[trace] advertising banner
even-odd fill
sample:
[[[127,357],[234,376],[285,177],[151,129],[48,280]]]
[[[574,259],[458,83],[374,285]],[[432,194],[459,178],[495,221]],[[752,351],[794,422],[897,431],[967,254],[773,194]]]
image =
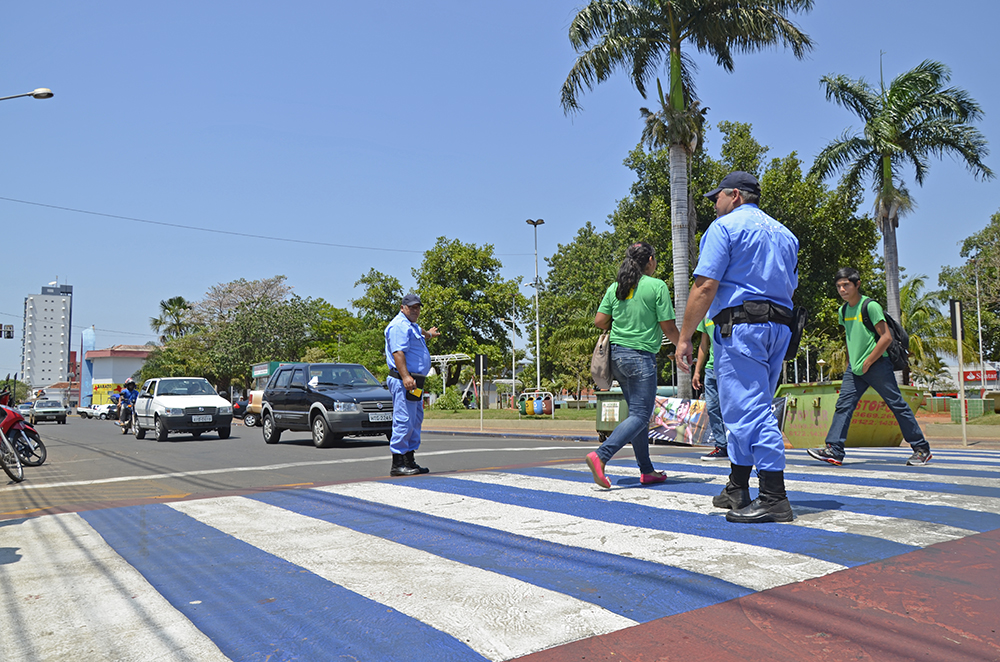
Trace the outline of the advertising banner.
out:
[[[92,404],[96,405],[101,404],[110,404],[116,401],[118,393],[123,389],[123,385],[107,382],[101,383],[96,381],[93,385],[93,397]],[[112,395],[116,396],[113,401]]]
[[[714,441],[709,424],[709,419],[705,401],[657,396],[650,421],[648,437],[654,442],[682,445],[713,445]],[[786,397],[777,397],[772,401],[772,410],[779,424],[779,429],[783,427],[785,403]],[[618,403],[603,403],[617,405]]]

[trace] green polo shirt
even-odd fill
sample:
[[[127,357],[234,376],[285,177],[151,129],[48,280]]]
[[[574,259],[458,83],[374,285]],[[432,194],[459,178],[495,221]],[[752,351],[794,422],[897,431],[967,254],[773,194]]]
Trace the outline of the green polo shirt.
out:
[[[701,321],[696,330],[696,331],[705,333],[709,336],[708,357],[705,367],[706,370],[714,368],[714,342],[711,341],[714,337],[714,330],[715,322],[710,318],[706,318]],[[704,336],[702,336],[702,341],[704,341]]]
[[[611,284],[606,291],[597,311],[612,317],[612,325],[610,336],[611,343],[633,349],[657,353],[662,343],[662,331],[658,322],[673,320],[675,316],[668,287],[664,281],[643,274],[633,290],[625,300],[619,300],[616,295],[618,286],[617,282]]]
[[[885,320],[883,309],[877,302],[863,296],[856,307],[847,305],[842,314],[838,313],[839,322],[845,329],[847,348],[852,371],[855,375],[862,375],[861,369],[862,365],[875,348],[878,341],[878,336],[871,333],[864,323],[861,312],[862,305],[867,305],[869,317],[873,326]],[[882,356],[888,356],[886,351]]]

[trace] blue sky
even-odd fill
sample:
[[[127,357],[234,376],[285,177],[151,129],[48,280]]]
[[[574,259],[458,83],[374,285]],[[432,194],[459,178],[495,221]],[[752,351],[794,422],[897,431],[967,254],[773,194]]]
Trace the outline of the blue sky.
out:
[[[4,155],[0,193],[0,205],[4,232],[6,285],[0,295],[0,323],[15,324],[17,339],[0,341],[0,375],[19,370],[23,298],[53,280],[74,285],[74,350],[83,327],[96,326],[98,347],[153,340],[148,324],[160,300],[179,295],[197,301],[215,283],[285,274],[296,293],[347,307],[357,279],[372,266],[412,286],[411,271],[439,236],[495,246],[507,277],[534,277],[533,236],[526,218],[545,218],[538,232],[540,266],[588,220],[601,227],[634,178],[621,162],[639,138],[643,100],[621,75],[582,96],[583,112],[567,118],[559,105],[559,89],[576,57],[566,36],[578,0],[453,1],[356,3],[304,0],[282,3],[235,1],[148,3],[103,0],[39,2],[5,3],[0,13],[0,97],[49,86],[53,100],[15,99],[0,103]],[[965,0],[946,13],[930,2],[817,0],[815,10],[794,19],[817,43],[803,62],[783,50],[737,56],[735,75],[726,74],[707,57],[696,53],[698,91],[712,121],[748,121],[774,158],[795,150],[808,165],[820,148],[857,122],[849,112],[824,99],[818,79],[831,72],[878,81],[880,51],[887,80],[928,58],[952,67],[952,84],[967,89],[986,111],[979,127],[994,146],[987,164],[1000,172],[1000,95],[976,26],[996,8],[992,1]],[[958,162],[936,160],[922,189],[910,182],[918,207],[899,227],[900,264],[935,285],[940,266],[960,263],[957,242],[983,227],[1000,206],[997,182],[977,182]],[[55,207],[140,219],[145,223],[61,210]],[[178,225],[253,235],[246,237],[174,227]],[[716,155],[720,136],[712,131],[708,148]],[[278,237],[329,246],[257,238]]]

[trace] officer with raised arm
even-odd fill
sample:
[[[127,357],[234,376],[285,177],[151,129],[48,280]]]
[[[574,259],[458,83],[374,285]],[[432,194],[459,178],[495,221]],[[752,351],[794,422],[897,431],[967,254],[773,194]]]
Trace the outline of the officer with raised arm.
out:
[[[403,297],[400,312],[385,329],[385,355],[389,370],[388,386],[393,398],[393,422],[390,449],[392,453],[391,476],[404,476],[427,473],[427,469],[415,463],[414,454],[419,445],[423,413],[422,391],[425,378],[431,367],[431,357],[425,341],[440,335],[436,327],[424,331],[417,323],[421,308],[419,295],[410,292]]]

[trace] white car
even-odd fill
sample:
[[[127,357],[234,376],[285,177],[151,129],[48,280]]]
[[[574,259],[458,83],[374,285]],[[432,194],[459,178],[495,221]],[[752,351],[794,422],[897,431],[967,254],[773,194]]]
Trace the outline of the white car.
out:
[[[134,406],[132,427],[136,439],[144,439],[147,430],[153,431],[157,441],[164,441],[171,432],[189,433],[198,438],[203,432],[216,431],[222,440],[230,437],[233,415],[231,403],[220,396],[206,379],[198,377],[171,377],[146,380],[140,390]]]
[[[102,420],[112,417],[111,411],[117,409],[117,406],[113,404],[98,404],[85,407],[77,407],[77,413],[83,418],[98,418]]]

